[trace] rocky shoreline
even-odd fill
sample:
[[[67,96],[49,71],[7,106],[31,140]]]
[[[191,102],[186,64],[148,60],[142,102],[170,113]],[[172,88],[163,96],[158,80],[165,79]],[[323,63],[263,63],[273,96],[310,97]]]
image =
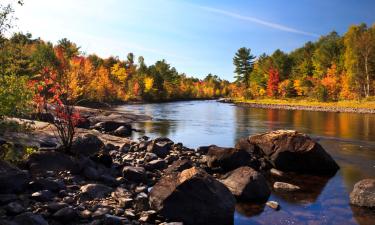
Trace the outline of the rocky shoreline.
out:
[[[276,202],[268,200],[271,190],[281,195],[302,195],[313,192],[323,187],[329,178],[333,176],[339,168],[337,164],[321,145],[306,135],[295,131],[281,130],[241,138],[233,148],[225,148],[213,145],[190,149],[165,137],[150,140],[145,136],[137,140],[131,140],[114,131],[125,126],[124,116],[113,112],[102,112],[101,116],[95,113],[88,117],[87,128],[80,128],[70,153],[61,152],[52,137],[48,123],[35,122],[37,128],[33,140],[39,144],[39,150],[33,153],[16,165],[0,160],[0,224],[9,225],[47,225],[78,224],[103,225],[143,224],[228,225],[233,224],[235,205],[241,203],[252,203],[278,210],[281,206]],[[367,179],[356,185],[350,197],[352,204],[369,208],[375,207],[375,180]],[[1,139],[1,145],[18,139]],[[297,178],[302,176],[307,183],[299,183]],[[314,199],[320,195],[318,190],[316,196],[312,195]]]
[[[225,99],[219,99],[218,102],[227,103],[231,103],[239,106],[255,108],[268,109],[273,109],[294,110],[314,111],[325,112],[336,112],[353,113],[374,114],[375,114],[375,109],[358,108],[342,107],[310,106],[289,105],[287,104],[268,104],[258,103],[242,102],[238,102],[231,99]]]

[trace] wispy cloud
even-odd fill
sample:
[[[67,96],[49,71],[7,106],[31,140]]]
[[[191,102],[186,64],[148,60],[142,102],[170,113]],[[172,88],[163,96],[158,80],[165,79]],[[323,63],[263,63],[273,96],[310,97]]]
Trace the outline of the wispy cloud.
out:
[[[203,6],[196,6],[199,8],[206,11],[214,13],[223,15],[237,19],[254,23],[269,27],[275,29],[287,32],[299,34],[306,35],[306,36],[319,37],[320,35],[313,33],[304,31],[297,29],[284,25],[272,22],[266,21],[265,20],[254,17],[247,16],[232,12],[216,8],[209,7]]]

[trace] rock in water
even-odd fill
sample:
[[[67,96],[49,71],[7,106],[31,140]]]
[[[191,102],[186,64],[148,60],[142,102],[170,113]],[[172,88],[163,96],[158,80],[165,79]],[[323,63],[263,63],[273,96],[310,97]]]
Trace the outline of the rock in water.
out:
[[[230,171],[242,166],[247,166],[251,165],[251,155],[246,151],[242,149],[229,148],[225,148],[216,146],[210,146],[208,150],[208,152],[206,156],[207,161],[207,165],[211,168],[215,167],[219,167],[223,169],[225,171]]]
[[[275,182],[273,186],[273,189],[277,192],[292,192],[299,191],[301,188],[298,186],[291,184],[283,182]]]
[[[253,169],[249,167],[240,167],[235,170],[230,172],[225,175],[221,181],[232,193],[238,200],[243,201],[250,201],[263,202],[267,201],[268,197],[269,197],[271,192],[263,175]]]
[[[130,136],[132,132],[132,128],[130,124],[125,125],[127,126],[124,125],[119,127],[115,130],[114,129],[113,133],[115,136],[123,137]]]
[[[74,140],[72,144],[71,151],[76,154],[80,154],[86,156],[91,156],[96,154],[100,152],[100,150],[104,147],[104,143],[96,136],[92,134],[86,134],[79,136]]]
[[[30,180],[29,174],[21,170],[16,167],[12,166],[8,163],[2,160],[0,160],[0,194],[7,194],[20,192],[24,191],[28,184]]]
[[[322,146],[306,135],[293,130],[279,130],[270,132],[251,136],[248,139],[250,144],[252,144],[261,149],[265,156],[272,161],[276,169],[301,173],[306,174],[310,174],[332,176],[336,173],[339,167],[329,154],[324,150]]]
[[[151,207],[159,211],[160,214],[172,221],[180,221],[187,225],[228,225],[233,224],[233,220],[235,205],[235,199],[229,190],[224,185],[202,170],[195,167],[185,170],[180,173],[172,173],[163,177],[152,189],[150,193],[150,203]]]
[[[358,182],[354,185],[354,188],[350,195],[350,202],[351,204],[360,206],[364,207],[375,208],[375,179],[365,179]]]

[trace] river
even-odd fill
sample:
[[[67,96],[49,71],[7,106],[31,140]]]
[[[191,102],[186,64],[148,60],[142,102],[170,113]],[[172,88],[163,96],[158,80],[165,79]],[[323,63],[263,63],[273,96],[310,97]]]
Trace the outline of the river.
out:
[[[251,204],[244,204],[236,206],[235,225],[257,224],[375,224],[375,211],[366,210],[355,207],[349,205],[349,194],[356,182],[365,178],[375,178],[375,114],[336,113],[330,112],[295,111],[273,109],[260,109],[238,106],[231,104],[222,103],[211,101],[191,101],[151,104],[127,105],[118,107],[119,110],[152,116],[154,120],[135,123],[136,128],[144,130],[144,133],[134,133],[132,138],[136,139],[141,136],[146,135],[153,138],[163,136],[168,137],[176,142],[182,142],[185,146],[193,148],[213,144],[225,147],[233,147],[239,138],[258,133],[279,129],[294,129],[308,134],[317,140],[333,157],[341,168],[334,177],[317,186],[312,194],[282,196],[272,193],[270,199],[278,202],[281,206],[281,210],[275,211],[267,207],[256,207]]]

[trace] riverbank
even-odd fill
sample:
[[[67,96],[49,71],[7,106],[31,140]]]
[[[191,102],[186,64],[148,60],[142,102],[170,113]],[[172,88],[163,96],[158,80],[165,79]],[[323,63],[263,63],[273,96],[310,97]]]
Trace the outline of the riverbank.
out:
[[[375,101],[366,101],[362,102],[356,101],[350,101],[328,102],[322,102],[306,100],[297,100],[289,99],[287,100],[269,99],[245,100],[241,99],[221,99],[218,101],[225,103],[233,103],[237,105],[256,108],[273,109],[298,110],[314,111],[331,112],[336,112],[359,113],[364,113],[375,114]]]

